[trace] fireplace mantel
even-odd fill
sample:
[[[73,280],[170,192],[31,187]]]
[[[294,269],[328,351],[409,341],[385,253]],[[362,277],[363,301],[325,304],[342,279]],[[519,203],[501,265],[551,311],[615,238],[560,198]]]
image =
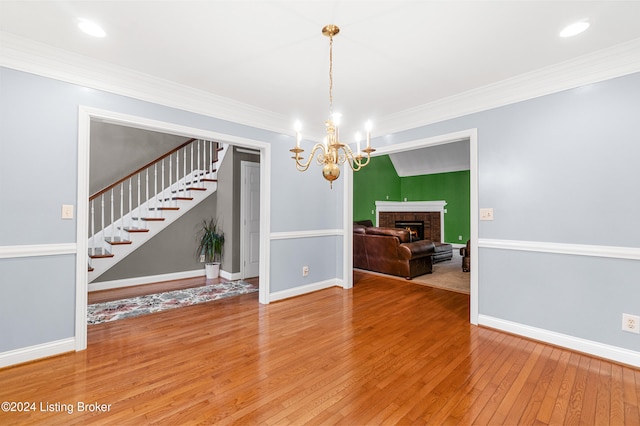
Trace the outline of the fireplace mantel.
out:
[[[401,202],[379,201],[375,201],[376,209],[376,226],[379,226],[380,220],[379,212],[436,212],[440,213],[440,235],[443,240],[444,238],[444,213],[447,202],[443,200],[439,201],[415,201]]]
[[[444,215],[444,208],[448,203],[445,201],[412,201],[402,202],[380,201],[375,202],[377,212],[420,212],[440,212]]]

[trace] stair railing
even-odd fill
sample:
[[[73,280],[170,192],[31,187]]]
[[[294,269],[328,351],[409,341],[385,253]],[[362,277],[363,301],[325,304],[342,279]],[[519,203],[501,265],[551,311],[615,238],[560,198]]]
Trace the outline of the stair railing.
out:
[[[162,220],[162,210],[176,210],[179,199],[190,199],[191,191],[204,189],[205,182],[214,180],[215,165],[221,145],[217,142],[195,139],[191,139],[108,186],[89,196],[89,257],[110,257],[109,245],[131,243],[127,238],[129,232],[148,232],[148,222]]]

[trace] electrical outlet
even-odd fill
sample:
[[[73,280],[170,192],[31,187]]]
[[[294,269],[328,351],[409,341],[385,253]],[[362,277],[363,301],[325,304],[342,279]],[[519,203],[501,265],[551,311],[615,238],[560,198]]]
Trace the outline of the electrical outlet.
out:
[[[302,274],[304,278],[305,277],[308,276],[309,272],[309,267],[307,266],[303,266],[302,270]]]
[[[201,255],[200,256],[200,262],[203,263],[205,262],[205,255],[203,254]]]
[[[622,313],[622,330],[633,333],[640,334],[640,316]]]
[[[463,239],[462,235],[459,235],[458,238],[459,241],[462,241],[462,237]]]

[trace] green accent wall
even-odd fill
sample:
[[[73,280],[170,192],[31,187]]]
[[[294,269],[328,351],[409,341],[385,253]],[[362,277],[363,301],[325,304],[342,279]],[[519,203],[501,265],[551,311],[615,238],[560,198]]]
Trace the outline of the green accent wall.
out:
[[[443,200],[447,201],[445,217],[445,229],[444,242],[463,244],[470,239],[470,171],[462,171],[406,177],[399,177],[388,155],[372,158],[369,165],[360,171],[354,174],[353,195],[353,202],[354,220],[371,219],[375,224],[375,201],[410,201],[432,201]]]
[[[353,190],[353,210],[354,220],[363,220],[370,219],[375,225],[375,201],[401,201],[401,186],[400,179],[388,155],[372,157],[369,164],[364,168],[359,171],[354,173]]]

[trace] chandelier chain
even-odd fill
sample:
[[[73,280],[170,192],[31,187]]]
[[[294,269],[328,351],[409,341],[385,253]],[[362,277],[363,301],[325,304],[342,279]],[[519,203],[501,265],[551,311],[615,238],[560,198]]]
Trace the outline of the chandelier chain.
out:
[[[332,111],[332,90],[333,86],[332,69],[332,52],[333,40],[333,36],[330,36],[330,53],[329,58],[330,56],[329,67],[329,89],[330,111]]]

